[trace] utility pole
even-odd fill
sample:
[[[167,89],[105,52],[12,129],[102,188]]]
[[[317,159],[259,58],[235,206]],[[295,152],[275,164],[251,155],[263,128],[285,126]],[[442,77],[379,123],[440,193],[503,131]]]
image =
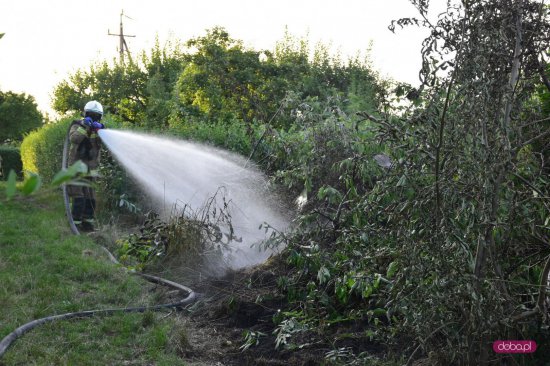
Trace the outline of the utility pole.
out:
[[[129,19],[133,19],[123,14],[123,10],[122,9],[120,16],[120,27],[119,34],[117,34],[111,33],[108,29],[108,35],[113,36],[118,36],[119,38],[119,46],[120,62],[124,64],[124,53],[126,52],[128,56],[128,57],[131,61],[131,55],[128,48],[125,38],[126,37],[135,37],[135,35],[125,35],[123,29],[123,18],[124,16]]]

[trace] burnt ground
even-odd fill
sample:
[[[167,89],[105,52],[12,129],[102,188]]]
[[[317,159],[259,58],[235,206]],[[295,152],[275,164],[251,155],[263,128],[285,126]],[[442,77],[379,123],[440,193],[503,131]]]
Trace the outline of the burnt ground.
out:
[[[292,349],[282,346],[277,349],[275,331],[277,327],[273,320],[280,310],[288,310],[286,296],[278,290],[277,280],[282,276],[289,274],[289,268],[283,261],[276,257],[261,265],[236,271],[228,271],[222,275],[203,275],[213,271],[197,269],[192,263],[181,256],[174,256],[169,260],[147,268],[144,272],[180,283],[193,289],[199,296],[195,303],[179,311],[172,311],[167,314],[161,313],[155,316],[172,319],[174,323],[169,345],[191,366],[275,365],[317,365],[348,364],[345,357],[339,362],[329,362],[325,357],[327,353],[339,349],[350,349],[355,355],[363,352],[372,355],[373,360],[383,359],[387,350],[385,346],[369,342],[365,334],[369,327],[367,323],[353,324],[341,324],[322,331],[314,330],[293,335],[295,343],[301,345]],[[181,299],[181,294],[163,286],[145,286],[153,293],[159,303],[171,303]],[[105,227],[93,237],[96,241],[114,251],[115,238],[120,237],[120,233],[112,233]],[[246,332],[252,332],[259,335],[258,341],[244,350]]]
[[[240,271],[232,271],[221,277],[213,278],[195,278],[185,284],[198,293],[198,301],[175,315],[175,320],[185,329],[187,341],[181,345],[180,355],[191,365],[218,365],[317,365],[323,362],[326,349],[321,352],[318,346],[291,351],[275,348],[275,341],[273,317],[285,304],[285,298],[276,291],[279,268],[272,263]],[[261,333],[258,344],[250,346],[246,351],[242,349],[247,331]],[[170,291],[159,290],[170,296]]]
[[[276,328],[273,318],[286,304],[286,297],[277,290],[277,280],[279,276],[288,272],[288,268],[276,260],[271,260],[262,265],[239,271],[233,271],[216,278],[200,278],[194,276],[186,282],[180,278],[175,280],[190,287],[199,294],[199,301],[174,315],[174,319],[186,332],[185,341],[176,340],[178,351],[188,364],[197,366],[208,365],[224,366],[243,365],[307,365],[346,364],[345,360],[336,363],[327,361],[325,356],[328,352],[337,348],[346,348],[353,349],[354,353],[367,352],[375,359],[382,358],[385,348],[378,344],[368,343],[365,336],[366,324],[345,325],[332,329],[329,335],[311,332],[299,334],[298,344],[306,345],[291,350],[280,347],[276,349],[276,337],[273,333]],[[254,332],[261,335],[258,343],[244,350],[245,332]],[[163,275],[162,271],[151,271],[156,275]]]

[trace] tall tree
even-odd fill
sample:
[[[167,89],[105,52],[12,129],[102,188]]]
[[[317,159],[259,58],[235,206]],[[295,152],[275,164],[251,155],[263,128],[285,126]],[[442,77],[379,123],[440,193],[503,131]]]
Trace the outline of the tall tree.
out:
[[[179,103],[188,113],[204,115],[214,121],[219,119],[226,120],[233,118],[238,118],[250,123],[254,118],[265,117],[265,112],[259,102],[260,96],[258,91],[263,81],[262,67],[259,57],[259,51],[245,50],[240,41],[232,39],[223,28],[217,27],[207,31],[206,36],[194,38],[187,42],[187,46],[197,50],[191,57],[191,61],[183,71],[177,84],[176,93]]]
[[[43,121],[43,117],[37,108],[34,97],[24,94],[19,94],[11,92],[0,92],[0,142],[7,139],[22,140],[24,134],[32,130],[41,126]]]

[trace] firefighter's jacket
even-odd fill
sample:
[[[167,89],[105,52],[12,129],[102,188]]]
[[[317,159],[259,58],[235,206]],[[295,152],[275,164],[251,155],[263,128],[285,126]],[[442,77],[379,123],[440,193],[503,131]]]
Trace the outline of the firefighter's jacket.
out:
[[[95,132],[81,120],[76,120],[70,125],[69,136],[70,145],[68,157],[68,166],[70,166],[80,159],[83,162],[87,165],[89,171],[98,168],[100,159],[101,141],[97,133]],[[78,186],[72,186],[68,185],[67,189],[69,196],[82,196],[95,199],[95,195],[92,188]]]

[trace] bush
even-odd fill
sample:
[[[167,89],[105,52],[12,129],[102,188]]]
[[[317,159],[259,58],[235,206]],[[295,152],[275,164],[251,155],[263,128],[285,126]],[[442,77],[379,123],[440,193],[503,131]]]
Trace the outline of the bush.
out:
[[[210,124],[192,121],[184,121],[180,119],[173,119],[170,123],[171,130],[170,132],[180,138],[193,140],[199,142],[204,142],[212,144],[218,147],[224,148],[243,155],[248,155],[252,149],[250,136],[247,135],[247,126],[241,120],[236,120],[226,123],[221,122]]]
[[[50,181],[53,177],[61,168],[64,141],[69,125],[74,118],[65,118],[54,124],[47,125],[40,129],[29,133],[24,139],[21,145],[21,157],[24,171],[36,173],[40,174],[45,181]]]
[[[224,273],[226,265],[223,252],[228,251],[233,240],[239,240],[232,234],[234,233],[230,215],[227,210],[228,201],[226,199],[224,190],[220,190],[197,209],[186,206],[180,211],[174,210],[168,219],[161,219],[159,215],[152,211],[145,214],[143,224],[140,228],[138,233],[133,233],[117,241],[119,255],[123,263],[131,265],[138,269],[149,268],[166,268],[171,263],[179,267],[188,267],[196,270],[201,267],[210,272]]]
[[[4,179],[8,178],[6,177],[12,168],[20,178],[22,175],[22,164],[20,152],[19,148],[14,147],[10,146],[0,146],[0,178]]]

